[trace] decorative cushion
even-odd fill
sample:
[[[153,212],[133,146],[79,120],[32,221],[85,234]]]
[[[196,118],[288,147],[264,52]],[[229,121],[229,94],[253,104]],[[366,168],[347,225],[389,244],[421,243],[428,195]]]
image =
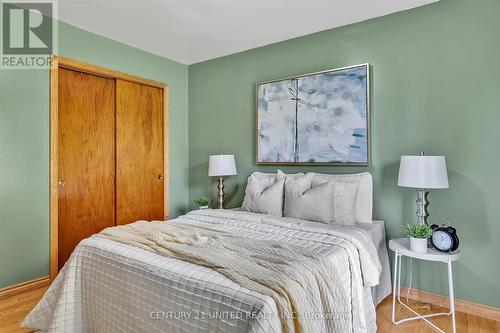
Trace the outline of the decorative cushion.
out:
[[[335,221],[334,203],[334,195],[335,191],[333,182],[328,182],[312,187],[312,182],[313,174],[309,173],[302,177],[288,178],[285,183],[285,197],[284,216],[325,223],[331,223]]]
[[[254,172],[248,177],[248,181],[252,175],[253,176],[257,178],[271,178],[275,179],[276,177],[276,173],[266,173],[258,172]]]
[[[332,181],[336,184],[345,182],[350,183],[354,182],[359,184],[356,197],[355,196],[354,211],[354,218],[355,222],[364,223],[372,223],[373,197],[373,183],[371,174],[367,172],[352,174],[325,174],[315,173],[312,182],[312,187],[327,182]],[[343,202],[346,203],[347,199],[352,193],[344,197]],[[352,183],[350,188],[347,184],[346,189],[354,190]]]
[[[345,181],[337,182],[331,181],[324,184],[329,184],[333,183],[334,191],[333,205],[334,209],[334,220],[336,224],[343,225],[354,225],[356,221],[355,216],[355,211],[356,199],[358,194],[359,188],[359,182],[353,181]]]
[[[291,174],[286,174],[282,171],[278,169],[277,172],[277,178],[284,177],[287,179],[291,178],[292,179],[296,179],[300,178],[304,176],[304,173],[300,172],[301,173]]]
[[[283,203],[284,199],[283,196],[285,178],[278,178],[275,173],[271,176],[259,173],[248,176],[247,186],[245,192],[245,196],[242,207],[250,212],[267,214],[282,217],[283,211]]]
[[[295,178],[304,176],[304,173],[300,172],[300,173],[291,174],[287,174],[282,171],[283,170],[278,169],[276,173],[270,173],[254,172],[250,175],[253,176],[254,176],[258,178],[273,178],[273,179],[277,177],[280,178],[280,177],[289,178]]]

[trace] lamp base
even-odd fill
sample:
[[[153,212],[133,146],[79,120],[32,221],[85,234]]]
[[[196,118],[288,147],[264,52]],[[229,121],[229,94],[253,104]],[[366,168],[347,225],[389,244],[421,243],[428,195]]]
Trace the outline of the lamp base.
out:
[[[217,180],[217,185],[218,209],[223,209],[224,201],[224,178],[222,177],[218,177]]]
[[[424,224],[428,226],[428,224],[427,219],[429,215],[427,211],[427,207],[429,204],[428,199],[427,201],[427,196],[429,192],[424,189],[420,189],[416,191],[417,193],[417,202],[416,200],[417,208],[416,214],[417,218],[417,223],[420,224]]]

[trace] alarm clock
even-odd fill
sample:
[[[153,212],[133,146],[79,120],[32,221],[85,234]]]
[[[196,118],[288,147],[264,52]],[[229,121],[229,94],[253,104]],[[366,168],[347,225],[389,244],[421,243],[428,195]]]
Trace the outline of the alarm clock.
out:
[[[456,229],[450,226],[439,226],[434,224],[430,226],[433,231],[430,241],[433,247],[438,250],[444,252],[449,252],[454,251],[458,248],[459,244],[459,239],[456,232]]]

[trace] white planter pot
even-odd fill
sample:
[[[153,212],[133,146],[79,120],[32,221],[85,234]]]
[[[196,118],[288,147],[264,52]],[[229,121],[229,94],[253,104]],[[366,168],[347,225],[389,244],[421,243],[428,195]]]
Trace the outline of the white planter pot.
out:
[[[411,251],[419,253],[427,253],[427,239],[417,238],[410,237],[410,247]]]
[[[202,209],[208,209],[209,208],[208,205],[206,206],[199,206],[200,211]]]

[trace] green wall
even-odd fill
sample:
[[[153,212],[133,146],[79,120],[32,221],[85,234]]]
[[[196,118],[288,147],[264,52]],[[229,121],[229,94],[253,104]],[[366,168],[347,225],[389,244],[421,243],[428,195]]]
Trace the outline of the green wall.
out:
[[[49,74],[47,70],[0,70],[0,288],[49,274]],[[174,217],[187,210],[188,200],[188,66],[166,59],[65,24],[59,23],[59,55],[169,84],[169,160],[170,174],[169,215]]]
[[[255,163],[255,83],[292,75],[369,62],[372,67],[372,145],[373,159],[370,167],[283,167],[284,172],[311,171],[330,173],[370,171],[374,177],[375,217],[386,221],[388,238],[400,236],[401,225],[415,220],[415,194],[411,189],[397,188],[397,175],[400,155],[419,153],[446,155],[449,172],[450,190],[434,190],[430,195],[431,220],[443,216],[457,227],[461,242],[462,259],[455,267],[456,295],[461,298],[494,306],[500,306],[500,244],[496,238],[500,233],[498,207],[500,199],[500,178],[498,168],[500,161],[500,67],[496,65],[500,57],[500,45],[498,41],[500,0],[443,0],[438,3],[352,25],[318,33],[189,66],[189,177],[190,201],[201,195],[215,195],[215,183],[207,177],[208,154],[223,152],[236,154],[239,176],[228,178],[227,189],[230,206],[238,206],[242,201],[247,176],[255,170],[274,172],[276,167],[258,167]],[[414,287],[433,292],[447,294],[446,267],[441,264],[415,264],[414,269]]]
[[[6,286],[32,279],[48,274],[49,268],[49,144],[48,84],[49,76],[47,71],[37,70],[0,70],[0,288]]]
[[[386,220],[388,238],[399,236],[402,224],[414,221],[415,195],[412,190],[396,187],[399,155],[424,151],[428,154],[443,154],[447,156],[451,189],[431,192],[431,220],[443,216],[458,228],[463,256],[455,268],[456,293],[458,297],[500,307],[500,268],[497,264],[500,248],[494,238],[500,230],[494,205],[498,204],[500,183],[497,167],[500,163],[500,135],[496,125],[500,122],[500,69],[495,62],[500,58],[500,45],[498,41],[500,2],[495,0],[442,0],[438,3],[400,13],[283,42],[190,66],[183,65],[62,23],[59,27],[59,54],[64,56],[167,83],[170,89],[170,217],[183,213],[191,201],[201,195],[215,195],[215,183],[206,176],[208,154],[223,152],[236,154],[239,174],[226,182],[229,206],[238,206],[242,201],[246,178],[254,170],[274,172],[275,167],[256,167],[255,162],[255,83],[302,73],[368,62],[372,67],[372,164],[369,168],[327,167],[282,167],[285,172],[314,171],[329,173],[371,171],[375,182],[375,217]],[[49,73],[41,70],[0,71],[0,288],[48,274],[49,254]],[[414,264],[414,287],[446,294],[446,272],[443,264]]]

